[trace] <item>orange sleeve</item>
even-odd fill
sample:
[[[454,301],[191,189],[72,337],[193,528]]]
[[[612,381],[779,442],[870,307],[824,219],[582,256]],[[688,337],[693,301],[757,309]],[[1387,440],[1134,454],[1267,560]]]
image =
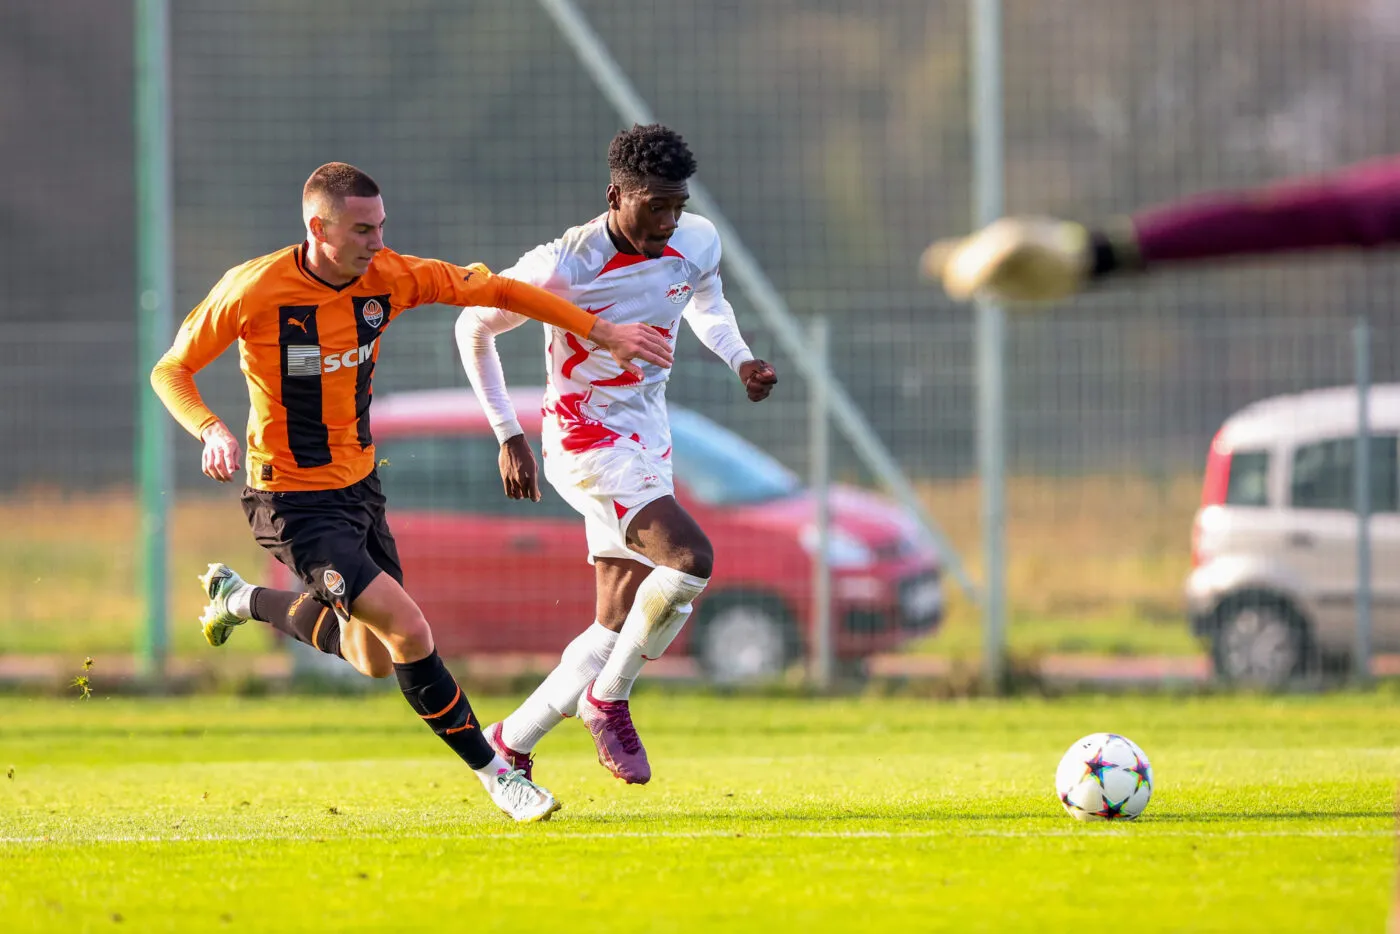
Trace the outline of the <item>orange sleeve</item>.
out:
[[[443,261],[403,256],[418,287],[416,298],[410,305],[437,303],[459,306],[481,306],[501,308],[569,331],[584,339],[588,337],[597,319],[571,303],[533,285],[505,277],[494,276],[483,264],[460,267]]]
[[[196,438],[202,439],[203,431],[220,420],[203,401],[195,383],[192,370],[181,362],[168,351],[152,370],[151,379],[154,390],[167,409],[182,427]]]
[[[151,381],[157,396],[180,425],[197,438],[219,419],[203,401],[194,380],[194,374],[217,357],[240,336],[241,296],[234,270],[229,272],[199,305],[185,319],[172,346],[152,370]]]

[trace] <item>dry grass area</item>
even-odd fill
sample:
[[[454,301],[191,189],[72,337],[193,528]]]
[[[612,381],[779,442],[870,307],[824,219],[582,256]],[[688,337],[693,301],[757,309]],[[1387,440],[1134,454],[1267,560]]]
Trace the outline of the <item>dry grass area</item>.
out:
[[[1183,619],[1181,585],[1189,569],[1189,527],[1199,493],[1199,478],[1187,475],[1156,482],[1133,476],[1074,478],[1018,477],[1009,481],[1007,505],[1008,592],[1011,600],[1009,641],[1016,651],[1193,652]],[[0,652],[122,652],[131,646],[141,620],[137,506],[129,490],[75,496],[37,489],[0,502],[0,584],[10,596],[9,611],[0,617]],[[233,488],[215,497],[182,500],[172,516],[170,587],[173,649],[197,652],[204,644],[194,624],[202,604],[194,579],[211,559],[258,571],[266,560],[248,532]],[[966,561],[975,580],[980,580],[979,488],[976,479],[921,484],[922,496]],[[979,640],[977,615],[949,581],[950,613],[947,629],[920,649],[959,655],[974,654]],[[230,643],[233,651],[260,651],[271,643],[260,628]]]
[[[1121,615],[1126,612],[1144,618],[1179,618],[1182,584],[1189,571],[1190,524],[1200,496],[1200,478],[1190,474],[1156,482],[1138,477],[1013,478],[1008,482],[1006,506],[1007,589],[1017,616]],[[974,579],[981,579],[980,485],[975,479],[921,484],[918,491],[968,564]]]
[[[69,651],[89,654],[128,651],[142,622],[138,503],[128,490],[76,495],[47,490],[30,490],[25,495],[0,501],[0,586],[10,597],[8,611],[0,616],[0,653]],[[171,645],[175,651],[193,650],[205,644],[195,621],[203,605],[196,579],[212,559],[252,569],[262,567],[263,553],[253,541],[234,494],[213,499],[186,499],[171,515],[170,579]],[[272,643],[260,630],[253,638],[232,640],[228,646],[234,651],[261,651]]]
[[[1052,651],[1103,651],[1118,654],[1150,652],[1191,653],[1197,650],[1185,624],[1182,585],[1190,569],[1190,525],[1200,497],[1200,477],[1188,474],[1155,480],[1133,475],[1053,478],[1031,476],[1010,478],[1006,496],[1006,585],[1009,603],[1008,640],[1014,651],[1033,653]],[[965,561],[975,582],[982,579],[982,538],[980,528],[980,485],[976,479],[919,484],[921,496]],[[949,625],[926,648],[958,655],[973,653],[980,640],[977,613],[949,579]]]

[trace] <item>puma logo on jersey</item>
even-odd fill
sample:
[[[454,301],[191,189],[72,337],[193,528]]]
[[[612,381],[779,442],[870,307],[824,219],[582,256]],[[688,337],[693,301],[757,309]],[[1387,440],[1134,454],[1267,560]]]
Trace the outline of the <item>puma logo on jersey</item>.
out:
[[[306,322],[310,317],[309,313],[299,320],[288,316],[286,320],[289,325],[294,325],[303,331],[304,334],[307,334]]]

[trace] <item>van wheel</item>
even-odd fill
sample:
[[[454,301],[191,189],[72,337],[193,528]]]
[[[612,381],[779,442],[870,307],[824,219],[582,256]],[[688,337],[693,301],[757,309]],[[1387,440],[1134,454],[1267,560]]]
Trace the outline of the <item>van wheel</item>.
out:
[[[1307,665],[1306,625],[1286,606],[1274,601],[1249,601],[1235,604],[1223,613],[1214,639],[1213,658],[1217,676],[1235,683],[1263,688],[1277,688],[1285,685],[1296,676],[1304,673]]]
[[[780,677],[797,654],[798,642],[789,614],[776,598],[759,594],[717,594],[705,602],[693,640],[694,652],[706,679],[720,685],[735,685],[775,680]]]

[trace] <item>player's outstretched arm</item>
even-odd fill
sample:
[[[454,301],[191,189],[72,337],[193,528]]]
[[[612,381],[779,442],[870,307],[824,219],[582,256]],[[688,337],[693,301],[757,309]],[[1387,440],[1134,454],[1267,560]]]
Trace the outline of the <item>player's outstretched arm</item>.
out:
[[[1165,264],[1331,248],[1376,248],[1400,243],[1400,156],[1352,166],[1331,175],[1287,180],[1259,188],[1195,197],[1138,212],[1125,222],[1094,227],[1055,218],[1008,216],[968,236],[934,243],[921,257],[921,271],[944,286],[950,297],[961,301],[979,295],[998,301],[1043,302],[1064,298],[1095,282],[1121,273],[1151,269]]]
[[[668,369],[673,362],[670,346],[655,330],[640,324],[618,325],[598,319],[567,301],[538,286],[506,276],[493,276],[484,265],[478,264],[463,268],[441,261],[402,256],[412,274],[416,287],[406,303],[410,306],[439,302],[458,305],[499,308],[561,328],[603,346],[631,373],[640,376],[640,370],[632,361],[637,358]]]
[[[641,359],[664,368],[671,368],[673,361],[673,353],[669,344],[661,334],[647,324],[618,324],[602,319],[595,319],[589,338],[608,351],[625,371],[640,378],[644,373],[633,361]]]
[[[961,302],[978,296],[1008,302],[1046,302],[1061,299],[1077,292],[1094,277],[1095,233],[1080,224],[1048,217],[1004,217],[966,237],[936,241],[924,253],[919,264],[925,275],[941,283],[950,297]],[[1127,235],[1115,252],[1124,258],[1120,265],[1126,269],[1130,263],[1133,240]]]

